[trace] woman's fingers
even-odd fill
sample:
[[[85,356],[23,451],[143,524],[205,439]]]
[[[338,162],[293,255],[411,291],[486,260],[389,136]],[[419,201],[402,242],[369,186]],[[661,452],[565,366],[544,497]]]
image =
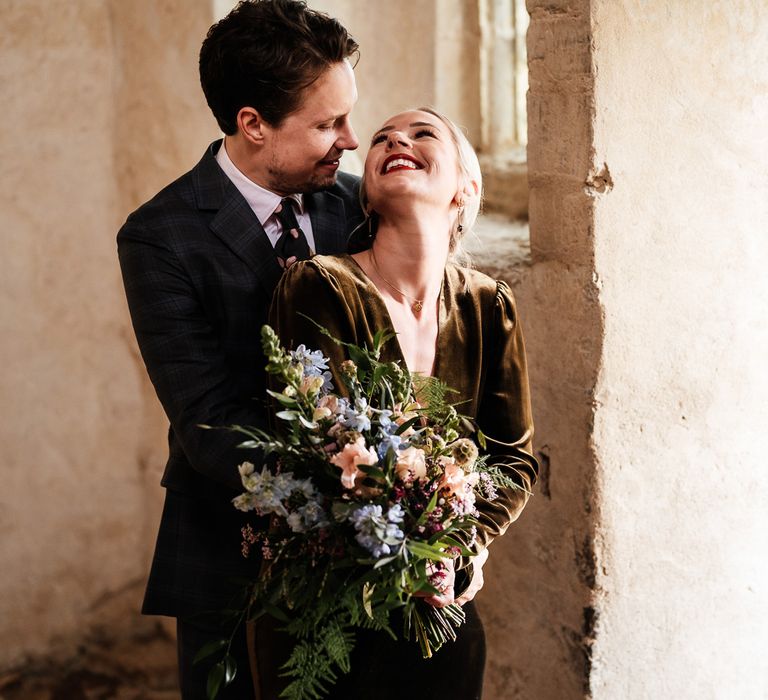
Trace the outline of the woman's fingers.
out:
[[[471,582],[467,589],[456,599],[456,603],[463,605],[472,600],[482,588],[484,584],[483,568],[488,556],[488,550],[484,549],[480,554],[473,558],[472,562],[473,570],[473,574]]]

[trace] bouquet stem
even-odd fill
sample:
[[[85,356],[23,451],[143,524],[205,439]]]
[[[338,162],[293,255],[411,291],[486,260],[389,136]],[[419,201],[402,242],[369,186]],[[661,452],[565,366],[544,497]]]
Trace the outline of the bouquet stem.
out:
[[[456,629],[462,625],[465,619],[465,613],[459,604],[454,603],[440,609],[425,603],[417,602],[417,604],[409,607],[404,619],[405,637],[409,639],[415,638],[419,644],[423,658],[430,658],[444,643],[456,640]]]

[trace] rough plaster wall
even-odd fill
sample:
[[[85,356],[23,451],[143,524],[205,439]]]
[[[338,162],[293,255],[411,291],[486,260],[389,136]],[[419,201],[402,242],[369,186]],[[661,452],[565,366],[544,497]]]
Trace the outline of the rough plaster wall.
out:
[[[481,40],[480,13],[477,0],[436,0],[435,51],[435,90],[434,105],[463,127],[471,143],[478,145],[481,141],[481,59],[480,50]]]
[[[595,168],[614,184],[596,197],[595,239],[600,296],[605,309],[605,352],[597,399],[595,440],[600,463],[601,501],[601,597],[593,683],[594,698],[758,699],[768,697],[768,592],[765,545],[768,540],[768,479],[765,468],[768,422],[768,327],[765,316],[768,300],[768,8],[762,0],[697,3],[594,0],[593,5],[596,77]]]
[[[487,693],[492,700],[565,700],[584,697],[588,679],[594,615],[591,598],[595,575],[591,533],[594,519],[593,468],[594,458],[589,439],[592,423],[592,397],[601,350],[601,317],[593,278],[592,237],[592,200],[585,185],[589,176],[593,96],[591,88],[589,7],[582,1],[528,0],[531,22],[528,35],[530,86],[528,98],[531,266],[515,289],[526,337],[536,428],[535,446],[542,463],[541,481],[520,521],[493,547],[481,602],[490,646]]]
[[[0,331],[2,335],[0,448],[3,488],[0,493],[0,569],[3,573],[0,600],[0,665],[6,667],[43,652],[73,653],[76,640],[92,628],[111,624],[116,635],[126,631],[138,606],[155,529],[163,451],[160,445],[162,423],[148,394],[132,342],[115,253],[115,233],[131,207],[193,163],[216,128],[203,122],[194,76],[197,47],[211,15],[208,2],[99,3],[29,0],[3,3],[0,38],[0,82],[3,88],[0,134],[2,239],[0,282]]]

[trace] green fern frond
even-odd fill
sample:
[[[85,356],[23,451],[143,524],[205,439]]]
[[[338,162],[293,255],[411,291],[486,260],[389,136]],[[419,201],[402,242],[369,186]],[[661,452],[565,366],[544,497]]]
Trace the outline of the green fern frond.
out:
[[[337,620],[332,620],[322,631],[319,635],[321,641],[330,660],[338,666],[342,672],[347,673],[350,671],[350,656],[355,643],[355,635],[348,626],[342,627]]]
[[[331,660],[322,653],[323,649],[322,642],[316,639],[300,641],[294,648],[289,659],[281,668],[281,675],[293,679],[279,696],[288,700],[320,700],[327,694],[330,687],[336,680],[337,675],[331,666]]]
[[[424,406],[423,412],[426,417],[440,423],[451,413],[456,413],[454,406],[448,399],[449,394],[458,393],[437,377],[417,375],[411,376],[417,400]]]
[[[496,464],[483,464],[480,470],[489,476],[494,486],[501,488],[508,488],[516,490],[521,490],[530,494],[530,492],[521,481],[515,479],[501,470],[502,465]],[[515,468],[505,465],[507,469],[511,469],[516,473],[520,473]]]

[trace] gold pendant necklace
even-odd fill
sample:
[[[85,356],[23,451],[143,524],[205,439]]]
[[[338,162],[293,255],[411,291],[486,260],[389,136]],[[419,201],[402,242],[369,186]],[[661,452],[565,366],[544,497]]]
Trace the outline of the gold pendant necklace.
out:
[[[381,279],[393,290],[409,301],[411,302],[411,308],[414,314],[421,312],[423,308],[423,300],[412,297],[408,295],[393,285],[388,279],[384,277],[379,268],[374,254],[373,247],[369,248],[369,257],[374,268]]]

